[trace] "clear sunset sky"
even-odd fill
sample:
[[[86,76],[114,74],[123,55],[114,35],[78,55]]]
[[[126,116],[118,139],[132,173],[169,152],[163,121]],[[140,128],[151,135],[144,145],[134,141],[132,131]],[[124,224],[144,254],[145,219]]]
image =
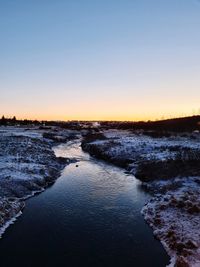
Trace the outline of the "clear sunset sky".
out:
[[[88,120],[106,119],[111,120],[127,120],[154,119],[165,117],[188,115],[200,112],[200,1],[196,0],[5,0],[0,0],[0,115],[11,116],[15,115],[20,118],[67,120],[75,119]]]

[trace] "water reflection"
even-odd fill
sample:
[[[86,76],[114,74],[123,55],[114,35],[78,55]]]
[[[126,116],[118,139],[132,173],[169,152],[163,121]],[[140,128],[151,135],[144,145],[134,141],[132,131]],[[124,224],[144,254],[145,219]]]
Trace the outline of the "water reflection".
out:
[[[168,258],[166,254],[158,241],[153,238],[151,229],[146,225],[140,213],[142,207],[149,196],[144,192],[137,188],[141,185],[133,176],[125,174],[123,170],[94,159],[80,149],[80,141],[54,148],[57,155],[73,158],[79,158],[78,169],[75,163],[71,164],[65,168],[61,176],[54,185],[41,194],[27,201],[27,205],[23,214],[19,219],[16,224],[8,229],[0,243],[1,266],[5,267],[16,266],[24,267],[41,266],[70,266],[68,267],[91,266],[117,266],[121,267],[132,266],[140,267],[153,266],[165,266],[168,262]]]

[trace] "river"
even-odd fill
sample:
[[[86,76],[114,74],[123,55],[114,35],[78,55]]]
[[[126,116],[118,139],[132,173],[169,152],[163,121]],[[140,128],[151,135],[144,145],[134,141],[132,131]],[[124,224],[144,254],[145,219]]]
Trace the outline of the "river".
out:
[[[42,193],[26,201],[26,207],[21,215],[13,225],[8,228],[0,241],[0,267],[29,267],[52,266],[57,267],[67,266],[72,267],[87,266],[99,267],[114,266],[127,267],[125,266],[140,267],[159,267],[166,266],[169,259],[160,243],[154,239],[152,231],[144,221],[143,217],[140,213],[141,209],[150,196],[141,189],[139,181],[133,176],[124,173],[123,169],[118,168],[92,158],[81,150],[80,146],[80,142],[71,142],[68,144],[61,145],[55,148],[56,155],[72,158],[77,158],[79,162],[70,164],[64,169],[60,178],[50,187]]]

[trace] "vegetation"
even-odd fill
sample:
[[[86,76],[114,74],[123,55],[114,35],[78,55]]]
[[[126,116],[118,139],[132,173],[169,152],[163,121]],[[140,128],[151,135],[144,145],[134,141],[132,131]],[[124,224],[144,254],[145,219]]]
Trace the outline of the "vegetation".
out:
[[[191,132],[196,130],[200,132],[200,115],[195,116],[180,118],[171,119],[155,121],[151,121],[143,122],[145,121],[135,122],[128,122],[124,121],[120,122],[112,121],[104,121],[100,122],[98,127],[94,126],[94,122],[90,121],[50,121],[26,120],[28,119],[23,120],[19,120],[14,116],[11,118],[5,118],[3,115],[0,121],[0,126],[3,125],[5,126],[10,125],[28,125],[51,126],[53,125],[62,127],[62,128],[79,130],[84,128],[88,129],[92,129],[98,132],[98,129],[109,129],[111,128],[116,129],[129,130],[134,131],[141,130],[145,131],[143,133],[152,137],[169,137],[170,132]]]
[[[165,120],[153,121],[143,122],[145,121],[135,122],[102,122],[101,125],[104,128],[112,128],[128,130],[145,130],[147,134],[149,130],[151,135],[151,131],[155,131],[159,132],[161,136],[165,136],[166,135],[168,131],[177,132],[192,132],[190,131],[200,130],[200,115],[197,116],[194,116],[181,118],[169,119]]]

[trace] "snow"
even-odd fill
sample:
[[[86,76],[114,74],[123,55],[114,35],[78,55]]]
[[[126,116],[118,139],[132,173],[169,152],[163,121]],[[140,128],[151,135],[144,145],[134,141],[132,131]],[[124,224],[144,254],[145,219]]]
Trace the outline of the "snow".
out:
[[[191,136],[174,136],[167,138],[166,137],[160,138],[152,138],[148,136],[133,133],[126,131],[120,131],[113,130],[109,131],[105,131],[104,134],[109,140],[98,140],[92,143],[101,144],[106,144],[112,140],[115,145],[109,149],[108,154],[118,156],[124,155],[122,156],[133,159],[137,158],[137,160],[164,160],[170,158],[175,158],[176,152],[180,149],[187,148],[196,150],[200,150],[200,136],[194,136],[197,138],[192,139]]]
[[[162,243],[172,260],[172,262],[183,262],[191,267],[200,266],[200,234],[199,230],[200,220],[200,177],[188,177],[181,180],[179,179],[179,184],[176,182],[176,187],[172,190],[168,190],[163,194],[158,194],[147,203],[143,209],[142,212],[147,223],[152,227],[154,234]],[[169,188],[173,181],[169,181],[164,183],[161,182],[161,187]],[[155,183],[153,186],[157,186]]]
[[[15,200],[11,200],[4,198],[0,198],[0,226],[1,224],[0,233],[0,238],[10,224],[13,224],[17,217],[21,215],[21,211],[24,207],[24,202],[22,201]]]
[[[0,236],[10,224],[14,222],[15,218],[21,214],[21,211],[24,206],[24,200],[29,197],[34,195],[35,193],[43,191],[48,185],[56,180],[60,174],[60,172],[67,163],[67,159],[64,160],[57,158],[53,150],[54,141],[42,137],[46,131],[35,128],[13,127],[0,127]],[[47,131],[51,136],[55,135],[64,137],[65,142],[68,137],[72,135],[72,131],[62,130],[54,128]]]
[[[181,172],[183,170],[179,170],[179,176],[170,176],[163,180],[158,178],[154,180],[153,179],[141,184],[144,189],[154,194],[154,196],[145,206],[142,211],[145,219],[152,229],[154,234],[161,242],[171,258],[171,262],[169,266],[184,267],[195,267],[200,266],[200,233],[199,229],[200,223],[200,174],[196,176],[188,176],[184,177]],[[107,138],[104,140],[97,140],[84,144],[84,149],[90,153],[117,164],[120,162],[116,160],[125,160],[127,163],[126,167],[133,175],[137,174],[138,168],[144,163],[152,163],[154,168],[154,173],[160,173],[155,168],[157,162],[165,163],[173,159],[176,167],[176,161],[181,161],[188,166],[190,160],[196,160],[197,164],[200,164],[200,135],[195,133],[188,134],[184,134],[168,137],[154,138],[138,133],[128,131],[108,130],[101,133]]]
[[[48,184],[56,179],[64,165],[59,162],[52,149],[53,142],[62,142],[71,136],[77,134],[77,132],[66,130],[59,131],[55,128],[51,130],[39,130],[36,128],[26,129],[22,127],[0,127],[0,218],[1,234],[9,224],[13,222],[14,218],[19,215],[24,206],[24,199],[32,195],[36,192],[42,191]],[[177,177],[170,177],[164,180],[159,179],[149,182],[143,183],[143,187],[155,195],[145,206],[142,211],[144,217],[148,224],[152,227],[154,235],[160,240],[171,258],[171,266],[186,266],[195,267],[200,266],[200,235],[199,231],[200,219],[200,175],[184,177],[180,175]],[[134,175],[137,171],[139,165],[144,162],[164,162],[170,159],[176,159],[177,155],[181,155],[186,160],[191,157],[195,159],[200,159],[200,136],[196,134],[188,134],[159,138],[154,138],[137,133],[127,131],[110,130],[102,132],[106,136],[106,140],[97,140],[87,144],[88,152],[92,146],[98,149],[98,153],[105,156],[106,159],[124,160],[127,164],[129,171]],[[44,133],[47,133],[44,139]]]

